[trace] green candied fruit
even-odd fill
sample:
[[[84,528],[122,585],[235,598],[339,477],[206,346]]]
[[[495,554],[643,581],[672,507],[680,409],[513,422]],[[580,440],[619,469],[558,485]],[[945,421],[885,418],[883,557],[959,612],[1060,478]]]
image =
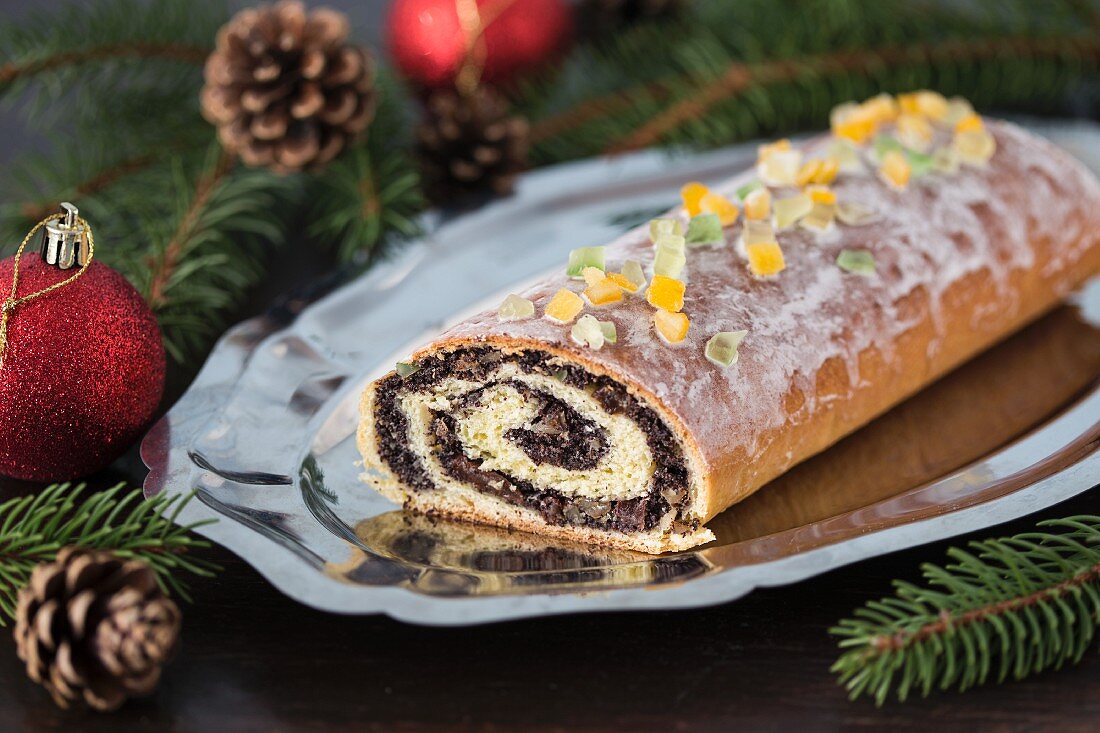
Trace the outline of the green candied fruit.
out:
[[[872,254],[865,250],[843,250],[838,256],[836,260],[837,265],[842,269],[848,272],[867,275],[874,274],[876,270],[875,260]]]
[[[692,246],[699,246],[721,244],[725,242],[719,215],[712,213],[704,213],[693,217],[689,222],[688,228],[685,238],[687,243]]]
[[[571,250],[569,256],[567,268],[567,275],[572,278],[583,279],[583,270],[587,267],[594,267],[602,271],[605,271],[605,246],[596,246],[594,247],[584,247]]]
[[[497,310],[498,318],[502,321],[514,321],[534,317],[535,309],[533,302],[527,299],[514,294],[509,294],[500,305]]]
[[[572,339],[580,345],[587,346],[594,350],[600,350],[604,344],[605,340],[604,334],[599,321],[590,314],[586,314],[579,319],[573,326],[570,333]]]
[[[683,227],[682,223],[679,219],[667,218],[658,218],[650,221],[649,225],[649,229],[651,241],[656,242],[661,235],[670,235],[683,236]]]
[[[803,192],[793,196],[773,201],[773,209],[775,224],[775,228],[782,230],[791,227],[808,214],[813,209],[813,200]]]
[[[647,279],[644,273],[641,263],[635,260],[625,260],[621,269],[621,274],[640,289],[645,286]]]
[[[672,249],[677,251],[683,253],[685,249],[685,236],[674,234],[661,234],[654,241],[654,247],[659,250],[664,247]]]
[[[935,162],[932,155],[906,149],[905,154],[911,170],[912,177],[919,177],[927,175],[935,169]]]
[[[736,194],[743,203],[751,193],[764,187],[760,181],[755,179],[745,184],[736,189]]]
[[[609,344],[615,344],[617,341],[617,331],[615,323],[610,321],[598,321],[605,342]]]
[[[402,362],[398,362],[395,367],[395,370],[398,376],[402,378],[406,378],[420,370],[420,365]]]
[[[881,218],[876,211],[862,204],[855,202],[846,202],[842,201],[837,205],[835,214],[837,219],[847,226],[863,226],[877,221]]]
[[[707,359],[721,367],[729,367],[738,361],[738,347],[747,334],[746,330],[727,332],[718,332],[707,341],[705,348],[705,355]]]
[[[667,277],[676,278],[680,275],[686,263],[686,258],[684,252],[666,245],[658,248],[654,261],[653,267],[655,275],[662,275]]]
[[[905,153],[906,149],[899,140],[889,135],[880,135],[875,138],[873,145],[873,151],[877,160],[881,161],[888,152],[895,151]]]

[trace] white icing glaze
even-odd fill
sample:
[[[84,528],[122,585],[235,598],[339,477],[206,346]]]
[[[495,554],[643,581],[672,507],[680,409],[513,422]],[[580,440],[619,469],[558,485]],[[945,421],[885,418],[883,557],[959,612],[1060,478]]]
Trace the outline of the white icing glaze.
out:
[[[597,313],[599,318],[617,323],[619,343],[586,356],[648,388],[691,430],[709,462],[739,446],[754,454],[763,434],[788,420],[782,401],[794,385],[808,398],[800,414],[809,416],[823,401],[814,399],[814,374],[829,359],[840,359],[852,388],[861,384],[858,355],[873,345],[889,360],[895,339],[928,315],[936,326],[942,322],[940,295],[963,277],[984,270],[999,293],[1006,294],[1010,272],[1035,264],[1031,242],[1042,239],[1064,243],[1046,268],[1056,277],[1100,242],[1100,184],[1083,167],[1059,149],[1006,122],[987,123],[999,146],[990,164],[983,168],[963,167],[953,177],[934,173],[912,181],[907,191],[894,191],[873,175],[845,173],[832,185],[840,201],[856,201],[882,214],[879,220],[857,228],[840,224],[823,236],[796,227],[777,233],[788,266],[775,280],[754,280],[736,248],[741,223],[726,230],[727,246],[688,248],[685,309],[692,322],[686,341],[674,350],[653,331],[651,310],[641,292]],[[457,325],[443,336],[478,339],[490,333],[541,340],[579,352],[569,338],[569,327],[538,319],[503,324],[489,311]],[[747,329],[737,364],[724,370],[705,360],[704,343],[717,331]],[[608,269],[617,269],[627,257],[648,263],[652,256],[647,227],[641,227],[612,242],[607,251]],[[875,257],[878,272],[871,277],[845,273],[834,262],[842,249],[868,249]],[[534,301],[539,314],[559,286],[580,292],[584,284],[566,279],[563,271],[521,293]],[[924,289],[931,311],[902,307],[902,300],[919,289]],[[718,188],[728,195],[753,177],[750,172]],[[828,138],[811,143],[811,152],[826,149]],[[1083,207],[1092,218],[1086,232],[1079,213]],[[940,347],[936,340],[928,346],[929,357]],[[1009,299],[997,307],[1019,307]],[[827,396],[828,402],[846,397],[840,394]],[[976,313],[974,327],[979,328],[982,314]]]

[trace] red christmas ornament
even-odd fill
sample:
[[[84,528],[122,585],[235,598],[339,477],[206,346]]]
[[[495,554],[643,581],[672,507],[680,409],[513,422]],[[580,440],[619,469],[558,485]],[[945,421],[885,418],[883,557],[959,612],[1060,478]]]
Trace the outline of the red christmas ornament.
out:
[[[481,67],[480,79],[486,83],[499,85],[525,72],[541,67],[569,42],[573,29],[572,7],[562,0],[395,0],[389,15],[386,32],[388,46],[396,64],[407,77],[429,88],[451,86],[468,56]]]
[[[76,209],[66,203],[66,213],[47,218],[42,253],[26,252],[0,261],[0,295],[5,323],[0,324],[0,474],[24,480],[59,481],[80,477],[105,467],[137,440],[159,405],[164,385],[165,355],[157,320],[139,293],[117,272],[98,262],[91,262],[92,242],[86,223],[76,216]],[[11,293],[17,257],[19,262],[16,294]],[[69,283],[79,264],[82,274]]]

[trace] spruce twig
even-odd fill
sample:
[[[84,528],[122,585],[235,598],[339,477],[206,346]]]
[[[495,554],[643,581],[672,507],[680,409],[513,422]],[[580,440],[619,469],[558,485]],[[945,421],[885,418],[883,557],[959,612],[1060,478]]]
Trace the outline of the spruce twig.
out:
[[[76,486],[67,483],[52,485],[36,494],[10,500],[0,505],[0,626],[13,616],[18,591],[28,580],[35,566],[54,559],[61,547],[74,546],[112,551],[121,557],[142,559],[152,567],[162,588],[190,601],[186,583],[178,576],[184,571],[202,577],[210,577],[220,568],[212,562],[189,554],[193,550],[210,547],[210,543],[192,535],[192,530],[215,520],[203,521],[181,526],[174,523],[192,495],[157,496],[145,501],[139,489],[127,490],[121,485],[83,497],[84,483]]]
[[[880,705],[893,693],[901,701],[915,691],[926,697],[934,688],[964,690],[990,680],[1018,679],[1080,660],[1094,638],[1100,621],[1100,516],[1080,516],[1039,522],[1041,528],[1059,529],[969,543],[968,549],[952,548],[947,552],[953,563],[943,567],[927,564],[921,568],[928,587],[897,581],[894,596],[870,602],[831,630],[845,651],[832,667],[853,698],[868,694]]]

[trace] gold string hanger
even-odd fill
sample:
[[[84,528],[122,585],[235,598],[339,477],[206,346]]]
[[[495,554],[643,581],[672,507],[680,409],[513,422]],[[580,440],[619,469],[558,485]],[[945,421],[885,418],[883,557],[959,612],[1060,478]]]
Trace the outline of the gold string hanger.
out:
[[[516,0],[493,0],[485,4],[484,8],[479,7],[477,0],[455,0],[456,12],[465,42],[465,53],[455,78],[455,87],[460,94],[467,97],[475,92],[480,83],[487,52],[483,37],[486,28],[506,10],[514,4]]]
[[[9,322],[17,307],[47,295],[73,283],[84,274],[94,258],[94,237],[89,223],[79,216],[77,208],[69,202],[61,204],[61,211],[47,217],[35,225],[24,238],[15,253],[10,294],[0,307],[0,370],[3,366],[8,339]],[[44,260],[62,270],[71,268],[75,264],[80,264],[80,270],[64,280],[27,295],[18,296],[18,288],[21,258],[28,243],[43,227],[47,227],[48,234],[42,253]],[[87,244],[86,257],[82,245],[85,237]]]

